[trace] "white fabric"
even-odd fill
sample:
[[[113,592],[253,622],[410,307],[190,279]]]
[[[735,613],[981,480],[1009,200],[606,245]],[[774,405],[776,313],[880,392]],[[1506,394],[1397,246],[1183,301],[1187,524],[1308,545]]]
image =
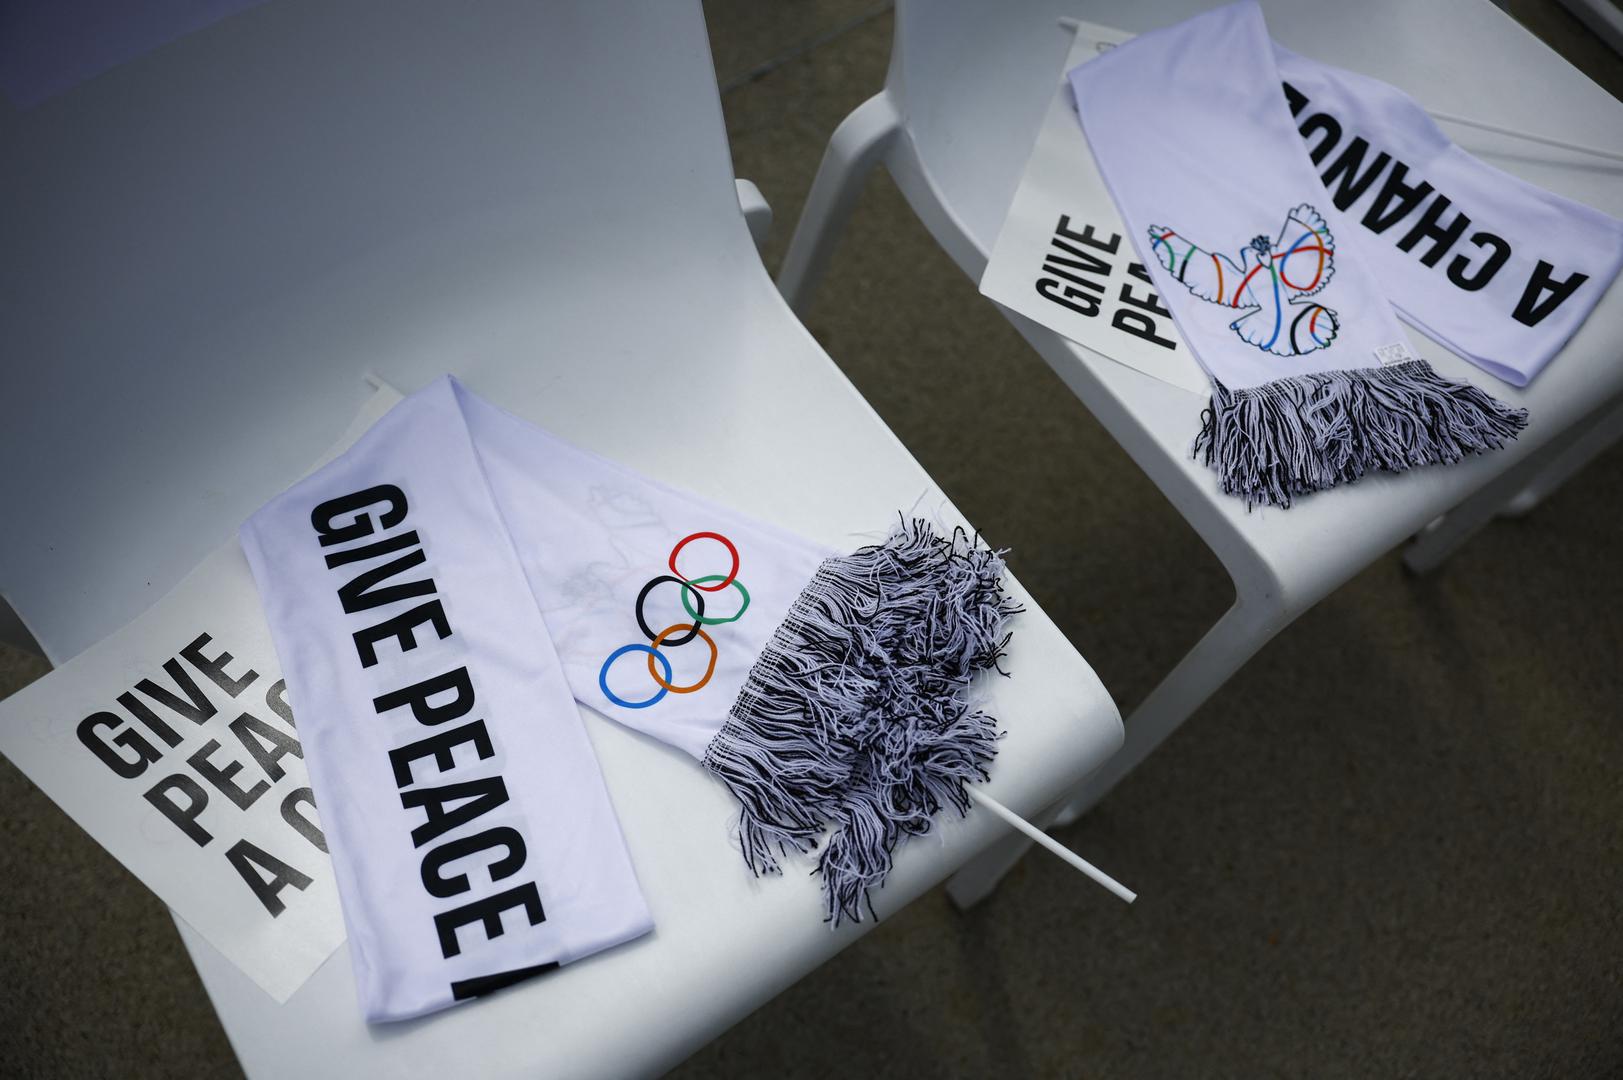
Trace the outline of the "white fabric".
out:
[[[1255,0],[1243,0],[1134,39],[1069,72],[1083,130],[1136,246],[1179,328],[1210,376],[1231,389],[1255,387],[1283,377],[1392,364],[1415,355],[1391,308],[1502,379],[1524,386],[1570,338],[1623,265],[1623,225],[1603,214],[1533,187],[1478,161],[1452,144],[1412,100],[1376,80],[1321,65],[1273,45]]]
[[[627,468],[574,447],[498,409],[453,382],[488,477],[575,698],[607,716],[701,758],[744,684],[749,670],[823,560],[835,552],[691,494],[672,490]],[[636,599],[649,580],[672,574],[671,551],[684,537],[719,532],[738,550],[737,581],[749,592],[750,604],[738,620],[703,627],[716,644],[714,677],[698,692],[666,695],[653,705],[632,709],[614,703],[602,693],[605,660],[623,645],[649,643],[636,620]],[[608,688],[624,701],[645,701],[659,690],[647,675],[648,654],[631,652],[613,663],[607,674]],[[688,581],[727,573],[733,569],[726,547],[709,537],[684,545],[675,562]],[[668,626],[692,623],[676,582],[657,584],[644,605],[645,621],[656,634]],[[696,638],[679,647],[660,647],[674,669],[673,685],[688,687],[703,675],[711,650]],[[727,618],[740,609],[741,592],[708,581],[701,586],[706,618]],[[666,641],[688,637],[684,630]]]
[[[1328,200],[1293,125],[1273,68],[1271,44],[1255,4],[1240,2],[1138,37],[1069,73],[1082,125],[1125,224],[1178,328],[1209,375],[1232,390],[1258,386],[1287,376],[1379,366],[1381,357],[1404,358],[1413,353],[1396,315],[1360,255],[1361,238]],[[1262,253],[1249,246],[1259,236],[1269,249]],[[1321,268],[1319,245],[1331,252]]]
[[[363,1011],[369,1020],[396,1020],[430,1012],[550,964],[563,964],[646,933],[652,925],[573,697],[698,757],[722,723],[755,658],[825,554],[814,546],[669,489],[554,439],[442,378],[398,405],[341,457],[263,507],[240,530],[288,685],[337,877]],[[664,693],[652,707],[619,708],[599,688],[605,660],[623,644],[649,645],[636,620],[635,601],[645,582],[667,573],[676,542],[698,531],[724,534],[739,551],[737,580],[748,587],[751,605],[738,621],[702,627],[718,646],[714,676],[698,693]],[[647,648],[624,655],[607,673],[608,687],[628,702],[656,696]],[[677,563],[688,580],[732,571],[721,544],[701,538],[680,551]],[[654,632],[692,621],[679,604],[682,584],[667,581],[650,592],[644,616]],[[701,678],[709,650],[701,639],[675,647],[661,646],[678,688]],[[707,617],[723,618],[739,590],[712,582],[704,595]],[[422,805],[425,792],[455,783],[439,808]],[[480,792],[488,802],[454,800]]]
[[[1275,45],[1278,69],[1288,88],[1288,103],[1326,186],[1365,240],[1360,249],[1385,292],[1403,317],[1490,373],[1516,386],[1525,386],[1555,356],[1585,320],[1623,267],[1623,221],[1545,190],[1484,163],[1454,144],[1412,99],[1379,80],[1312,61]]]

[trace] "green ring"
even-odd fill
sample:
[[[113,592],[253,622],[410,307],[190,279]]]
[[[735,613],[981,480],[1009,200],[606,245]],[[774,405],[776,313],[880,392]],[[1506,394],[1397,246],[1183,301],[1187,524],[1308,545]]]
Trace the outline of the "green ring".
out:
[[[683,589],[680,594],[682,604],[689,617],[704,625],[716,625],[734,622],[743,615],[750,603],[750,593],[735,576],[730,585],[739,591],[743,598],[743,602],[739,609],[731,616],[723,618],[700,616],[695,612],[690,600],[688,589]],[[719,582],[725,580],[725,575],[713,574],[694,579],[688,579],[688,584],[695,586],[710,582]]]

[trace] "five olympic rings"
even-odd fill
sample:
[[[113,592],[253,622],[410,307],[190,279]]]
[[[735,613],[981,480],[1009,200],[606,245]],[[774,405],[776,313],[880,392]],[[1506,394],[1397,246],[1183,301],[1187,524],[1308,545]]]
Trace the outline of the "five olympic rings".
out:
[[[669,693],[686,694],[702,689],[713,676],[718,658],[717,644],[702,628],[734,622],[742,616],[750,605],[750,593],[737,578],[740,562],[736,547],[726,537],[714,532],[698,532],[685,537],[673,547],[668,562],[671,573],[655,576],[642,587],[635,604],[635,616],[639,628],[649,640],[649,644],[633,643],[622,646],[608,656],[600,669],[599,682],[601,691],[610,702],[625,708],[641,709],[657,704]],[[658,688],[652,696],[638,701],[627,700],[615,694],[607,685],[610,667],[621,657],[632,652],[646,653],[648,674]],[[731,568],[725,575],[712,574],[689,579],[683,576],[677,566],[678,557],[686,545],[698,539],[712,539],[723,545],[731,557]],[[656,632],[647,622],[644,607],[648,597],[655,588],[667,581],[679,586],[681,602],[692,622],[674,624]],[[688,686],[674,686],[672,665],[658,649],[680,647],[696,639],[702,640],[709,648],[709,660],[704,675]],[[726,616],[706,616],[705,594],[721,592],[730,586],[740,594],[741,604],[735,612]]]

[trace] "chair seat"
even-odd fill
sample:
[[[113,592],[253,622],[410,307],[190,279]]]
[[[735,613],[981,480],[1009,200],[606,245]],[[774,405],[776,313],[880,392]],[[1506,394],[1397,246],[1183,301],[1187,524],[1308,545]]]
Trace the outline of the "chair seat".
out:
[[[490,399],[574,442],[661,479],[838,547],[859,547],[911,509],[957,524],[961,517],[784,305],[761,264],[739,211],[704,27],[697,5],[487,6],[475,15],[440,4],[331,5],[285,0],[227,20],[0,124],[0,143],[24,166],[0,179],[8,205],[36,207],[15,241],[3,306],[13,361],[0,413],[11,469],[0,475],[10,528],[0,530],[0,585],[56,661],[76,654],[151,603],[333,442],[366,394],[366,371],[407,392],[448,370]],[[811,862],[793,861],[782,879],[754,881],[727,834],[736,812],[725,790],[677,753],[589,713],[585,720],[657,927],[652,936],[429,1019],[371,1029],[360,1020],[347,953],[338,952],[282,1007],[186,927],[181,932],[244,1068],[257,1076],[642,1075],[669,1067],[872,927],[826,928]],[[1008,730],[986,791],[1022,814],[1051,802],[1121,745],[1119,714],[1085,661],[1015,582],[1024,607],[1005,666],[1014,678],[986,680],[987,706]],[[1006,830],[978,812],[904,848],[876,906],[894,913]]]
[[[1469,381],[1530,412],[1530,426],[1511,447],[1453,466],[1368,477],[1352,485],[1303,499],[1288,510],[1247,509],[1243,501],[1219,492],[1213,472],[1189,455],[1205,400],[1081,349],[1021,316],[1010,317],[1235,573],[1261,579],[1286,614],[1299,613],[1379,556],[1523,461],[1623,391],[1623,290],[1614,287],[1569,345],[1532,385],[1521,391],[1503,384],[1416,332],[1419,349],[1447,377]],[[978,279],[1002,223],[1071,42],[1058,18],[1071,15],[1136,33],[1171,23],[1211,5],[1194,0],[1143,4],[1114,0],[1083,6],[1061,0],[1036,0],[1015,7],[954,3],[949,12],[926,4],[902,8],[897,36],[900,116],[930,198],[913,202],[922,217],[949,222],[961,235],[942,240],[966,272]],[[1623,148],[1623,107],[1484,0],[1443,0],[1419,5],[1390,0],[1352,6],[1317,0],[1264,4],[1271,33],[1287,48],[1388,81],[1433,109],[1586,145]],[[1448,126],[1455,141],[1500,168],[1581,202],[1623,217],[1623,189],[1613,164],[1460,126]]]
[[[668,1069],[874,927],[872,921],[831,931],[821,920],[820,885],[807,859],[789,860],[782,878],[752,879],[728,834],[737,809],[727,792],[680,753],[583,710],[586,725],[656,926],[654,934],[485,999],[420,1021],[370,1028],[359,1019],[347,949],[335,954],[284,1006],[276,1007],[251,980],[182,923],[180,931],[237,1053],[250,1075],[349,1076],[651,1076]],[[1122,741],[1119,714],[1092,671],[1016,581],[1012,592],[1028,610],[1018,618],[1006,665],[1013,678],[989,680],[987,705],[1007,732],[985,791],[1024,814],[1034,815],[1104,761]],[[869,454],[864,474],[842,467],[807,479],[809,499],[857,504],[839,514],[854,527],[862,507],[922,490],[933,506],[945,499],[894,442],[850,387],[786,314],[756,344],[775,350],[800,377],[789,380],[807,420],[787,430],[808,436],[817,424],[848,432]],[[873,896],[882,920],[933,887],[1006,830],[984,810],[959,820],[948,811],[936,832],[904,846],[887,885]],[[809,446],[781,461],[793,473],[822,473]]]

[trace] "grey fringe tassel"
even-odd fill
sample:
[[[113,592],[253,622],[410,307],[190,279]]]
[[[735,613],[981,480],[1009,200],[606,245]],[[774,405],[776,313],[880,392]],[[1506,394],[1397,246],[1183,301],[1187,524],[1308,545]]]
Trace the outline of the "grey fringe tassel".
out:
[[[744,859],[756,874],[779,872],[779,856],[812,851],[830,825],[833,831],[816,865],[823,878],[826,921],[860,920],[863,904],[874,914],[869,891],[883,885],[899,841],[929,831],[933,817],[945,804],[968,813],[967,783],[984,780],[1000,734],[992,717],[968,708],[965,691],[974,674],[997,665],[1007,643],[1006,619],[1020,610],[1002,591],[1003,559],[960,529],[942,538],[924,521],[901,522],[884,543],[824,561],[754,665],[725,725],[708,746],[703,765],[725,781],[742,806],[738,829]]]
[[[1217,383],[1192,451],[1218,472],[1223,492],[1246,498],[1248,508],[1259,504],[1289,507],[1294,497],[1355,481],[1370,471],[1400,472],[1416,466],[1461,461],[1466,455],[1499,448],[1527,425],[1527,410],[1509,407],[1474,386],[1440,377],[1424,360],[1414,359],[1383,367],[1299,375],[1234,392]]]

